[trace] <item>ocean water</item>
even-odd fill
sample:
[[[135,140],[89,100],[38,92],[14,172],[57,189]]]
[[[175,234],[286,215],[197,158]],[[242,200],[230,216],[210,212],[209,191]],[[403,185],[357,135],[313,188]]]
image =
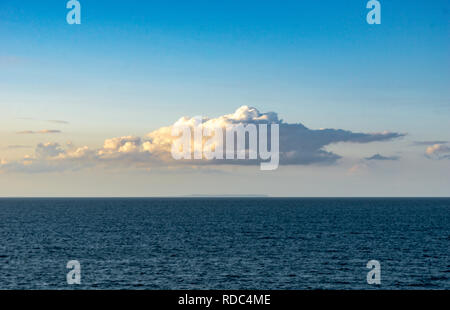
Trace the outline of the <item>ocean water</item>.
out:
[[[450,289],[450,199],[289,199],[267,198],[182,198],[178,199],[0,199],[0,289],[280,289]],[[69,286],[66,281],[66,265],[69,260],[78,260],[81,265],[81,285]],[[367,285],[367,262],[374,259],[381,263],[381,286]]]

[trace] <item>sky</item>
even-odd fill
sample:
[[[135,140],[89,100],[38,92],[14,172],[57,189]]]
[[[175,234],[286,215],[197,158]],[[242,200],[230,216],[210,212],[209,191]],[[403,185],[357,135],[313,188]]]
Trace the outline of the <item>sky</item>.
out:
[[[381,25],[368,25],[366,0],[330,1],[121,1],[81,0],[81,25],[69,25],[66,21],[66,0],[20,1],[1,0],[0,5],[0,192],[1,197],[242,195],[299,196],[450,196],[450,21],[448,1],[381,0]],[[280,167],[273,171],[261,171],[258,165],[247,163],[178,163],[170,159],[167,147],[173,141],[166,133],[178,119],[202,116],[211,121],[258,123],[258,118],[273,114],[280,125]]]

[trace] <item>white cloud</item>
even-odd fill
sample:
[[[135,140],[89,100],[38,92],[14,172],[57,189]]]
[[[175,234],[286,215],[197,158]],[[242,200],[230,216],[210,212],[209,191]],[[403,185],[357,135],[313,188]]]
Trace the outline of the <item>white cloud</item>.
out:
[[[104,141],[103,147],[96,149],[91,149],[86,146],[77,148],[71,145],[64,147],[56,143],[41,143],[36,147],[35,154],[29,156],[26,160],[26,165],[21,161],[0,165],[0,171],[11,170],[26,170],[41,171],[36,167],[40,167],[44,170],[50,167],[54,170],[77,169],[87,166],[100,165],[124,166],[129,167],[177,166],[185,164],[202,166],[207,165],[229,164],[242,165],[257,164],[257,160],[218,160],[176,161],[172,159],[171,150],[172,143],[176,138],[171,135],[173,126],[179,125],[202,126],[209,129],[220,128],[233,124],[268,124],[275,123],[279,125],[280,131],[280,165],[289,165],[334,164],[341,156],[326,150],[325,147],[339,142],[360,143],[367,143],[379,141],[388,141],[405,135],[391,132],[371,133],[357,133],[340,129],[309,129],[300,123],[288,124],[279,119],[277,113],[273,112],[261,113],[254,107],[242,106],[233,113],[213,118],[203,118],[203,124],[198,123],[198,118],[190,117],[182,117],[171,126],[163,127],[151,132],[142,138],[134,136],[125,136],[108,139]]]
[[[99,150],[99,155],[103,155],[117,153],[115,152],[122,153],[138,152],[142,140],[138,137],[130,136],[125,136],[123,137],[119,137],[105,140],[104,144],[103,149]]]
[[[289,124],[285,123],[279,119],[277,114],[273,112],[261,113],[256,109],[248,106],[244,106],[237,109],[235,113],[222,116],[215,118],[203,118],[203,126],[212,129],[232,124],[240,124],[277,123],[280,127],[280,164],[290,164],[297,165],[319,163],[323,163],[327,164],[336,162],[340,156],[324,149],[325,146],[340,142],[365,143],[380,141],[385,141],[404,136],[401,134],[388,132],[376,133],[357,133],[338,129],[327,129],[313,130],[306,127],[299,123],[295,124]],[[171,127],[164,127],[147,135],[148,141],[144,142],[147,150],[155,151],[170,153],[170,147],[174,138],[171,135]],[[181,117],[174,125],[200,126],[195,124],[196,118]],[[242,164],[255,163],[251,161],[235,161],[226,162],[233,164]],[[219,164],[221,162],[213,161],[209,163]]]

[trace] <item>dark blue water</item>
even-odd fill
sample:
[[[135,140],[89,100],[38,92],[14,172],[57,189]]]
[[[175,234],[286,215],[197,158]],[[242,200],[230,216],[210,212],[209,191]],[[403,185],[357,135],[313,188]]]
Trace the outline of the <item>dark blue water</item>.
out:
[[[367,261],[375,259],[381,262],[381,289],[450,289],[450,199],[266,199],[262,198],[206,199],[0,199],[0,289],[59,289],[74,288],[66,283],[66,263],[70,260],[80,260],[82,283],[75,288],[94,289],[373,289],[366,281]]]

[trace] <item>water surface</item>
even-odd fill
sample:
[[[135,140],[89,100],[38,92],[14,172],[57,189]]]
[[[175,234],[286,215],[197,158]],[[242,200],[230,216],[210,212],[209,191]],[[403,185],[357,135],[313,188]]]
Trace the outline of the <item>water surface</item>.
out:
[[[76,288],[89,289],[371,289],[366,280],[368,260],[376,259],[381,262],[382,289],[450,289],[450,199],[288,199],[266,198],[181,198],[177,199],[0,199],[0,289],[61,289],[74,288],[66,283],[66,263],[70,260],[79,260],[81,264],[82,284]]]

